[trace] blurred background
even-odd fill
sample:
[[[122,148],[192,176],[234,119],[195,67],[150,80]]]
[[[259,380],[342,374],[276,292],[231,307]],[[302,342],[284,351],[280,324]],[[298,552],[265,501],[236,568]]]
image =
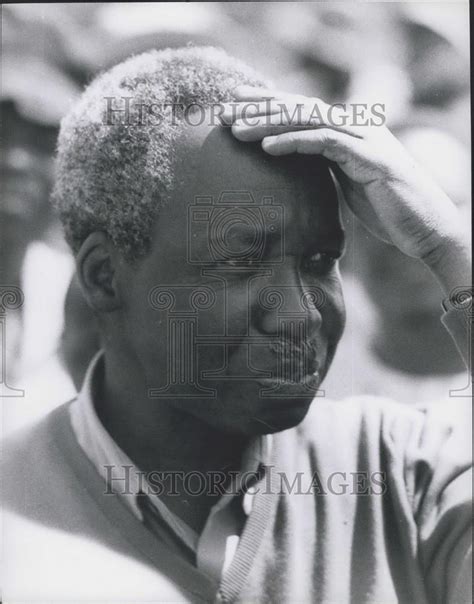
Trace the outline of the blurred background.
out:
[[[22,307],[5,311],[0,302],[2,348],[1,379],[4,431],[14,429],[74,396],[90,358],[99,345],[94,324],[73,277],[73,262],[48,203],[52,180],[52,163],[60,120],[88,82],[101,71],[131,55],[153,48],[176,47],[189,43],[218,45],[261,71],[280,88],[323,98],[328,102],[385,103],[387,122],[413,155],[431,173],[469,220],[471,211],[470,144],[469,11],[468,2],[310,2],[214,3],[101,3],[4,5],[2,11],[2,78],[1,101],[2,133],[0,223],[0,286],[19,286],[25,295]],[[439,323],[441,292],[431,275],[418,262],[404,257],[391,247],[373,239],[348,212],[342,211],[348,239],[342,266],[347,310],[347,328],[324,388],[329,398],[368,393],[392,397],[404,402],[445,401],[468,395],[468,378],[451,341]]]

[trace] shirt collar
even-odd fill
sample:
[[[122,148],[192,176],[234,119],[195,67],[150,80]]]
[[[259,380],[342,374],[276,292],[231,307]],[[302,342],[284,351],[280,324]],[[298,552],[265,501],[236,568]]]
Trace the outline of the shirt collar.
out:
[[[104,480],[104,492],[109,492],[106,489],[107,483],[122,496],[125,503],[129,506],[136,516],[142,519],[142,513],[136,502],[136,497],[140,490],[142,481],[137,468],[126,454],[117,444],[107,431],[100,420],[94,407],[93,386],[96,377],[99,371],[103,371],[104,351],[99,351],[91,361],[87,370],[82,387],[76,399],[71,406],[70,410],[72,427],[78,442],[86,455]]]

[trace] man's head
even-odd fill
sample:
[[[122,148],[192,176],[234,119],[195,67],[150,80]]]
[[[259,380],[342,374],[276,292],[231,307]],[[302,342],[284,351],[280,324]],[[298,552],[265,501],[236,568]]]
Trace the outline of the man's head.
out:
[[[240,84],[262,84],[262,80],[249,68],[217,49],[188,47],[177,50],[152,51],[129,59],[97,78],[86,90],[78,103],[62,122],[58,145],[56,185],[53,198],[64,224],[66,239],[76,253],[85,239],[93,231],[103,231],[128,260],[135,259],[145,254],[149,248],[151,231],[160,208],[169,201],[173,183],[173,158],[175,151],[175,139],[186,121],[192,122],[193,110],[231,100],[233,89]]]
[[[59,174],[55,195],[71,246],[76,253],[79,279],[89,304],[99,316],[108,364],[123,367],[148,401],[180,408],[223,430],[247,434],[280,430],[301,422],[330,363],[343,327],[343,304],[335,258],[340,255],[343,241],[334,186],[326,162],[316,157],[271,158],[256,144],[242,143],[234,139],[229,128],[216,124],[213,105],[232,100],[232,90],[240,84],[262,84],[252,71],[216,49],[188,48],[149,53],[132,59],[105,74],[85,92],[83,100],[64,122],[59,144],[58,163]],[[128,115],[107,115],[111,98],[130,97]],[[138,125],[130,108],[154,106],[155,115]],[[193,108],[190,112],[171,108],[173,104]],[[168,109],[156,117],[165,103]]]

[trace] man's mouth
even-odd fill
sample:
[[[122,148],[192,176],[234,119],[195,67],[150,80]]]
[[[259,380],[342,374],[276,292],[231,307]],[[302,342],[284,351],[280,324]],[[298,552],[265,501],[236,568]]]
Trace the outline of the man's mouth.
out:
[[[292,339],[283,339],[271,343],[269,347],[272,354],[272,360],[271,377],[262,379],[258,381],[260,388],[260,397],[281,398],[291,400],[295,399],[292,404],[299,400],[305,403],[314,397],[321,383],[320,368],[320,362],[321,352],[316,343],[305,340],[296,341]]]
[[[303,357],[295,355],[294,356],[281,358],[278,359],[278,373],[283,380],[297,382],[309,375],[319,374],[319,363],[317,359],[313,357]]]
[[[277,388],[281,390],[283,388],[290,393],[298,391],[307,392],[317,389],[320,383],[320,364],[314,353],[310,354],[301,354],[283,355],[281,349],[269,370],[271,376],[257,381],[263,388]]]
[[[269,347],[273,355],[273,372],[276,368],[276,375],[273,377],[279,379],[283,382],[294,383],[299,383],[306,379],[308,376],[319,375],[320,368],[320,364],[318,360],[318,349],[316,343],[307,341],[297,342],[290,340],[278,340],[280,341],[270,343]]]
[[[295,399],[302,398],[305,402],[308,398],[313,398],[320,385],[320,378],[319,373],[305,375],[298,380],[288,379],[280,376],[276,376],[269,378],[265,378],[258,380],[258,385],[260,389],[259,397],[263,398],[276,396],[281,398],[290,399]]]

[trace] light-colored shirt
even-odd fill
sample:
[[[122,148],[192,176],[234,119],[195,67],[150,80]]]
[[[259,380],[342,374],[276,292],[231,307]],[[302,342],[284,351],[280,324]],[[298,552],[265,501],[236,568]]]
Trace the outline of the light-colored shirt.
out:
[[[254,488],[243,484],[243,477],[253,475],[257,476],[264,472],[270,456],[272,436],[266,435],[252,438],[243,454],[240,474],[234,477],[210,512],[203,530],[200,535],[169,508],[153,491],[145,476],[113,439],[99,419],[95,407],[93,387],[94,377],[103,367],[103,353],[99,352],[90,363],[81,391],[70,408],[71,422],[77,441],[104,481],[123,501],[140,521],[144,522],[162,538],[169,540],[169,531],[196,556],[196,566],[217,582],[223,572],[230,565],[238,545],[245,518],[249,515],[252,508]],[[152,516],[158,516],[168,530],[164,532],[159,522],[153,522],[153,518],[147,517],[149,505],[140,505],[140,494],[147,496]],[[241,514],[235,504],[241,505]],[[233,500],[239,498],[238,503]]]

